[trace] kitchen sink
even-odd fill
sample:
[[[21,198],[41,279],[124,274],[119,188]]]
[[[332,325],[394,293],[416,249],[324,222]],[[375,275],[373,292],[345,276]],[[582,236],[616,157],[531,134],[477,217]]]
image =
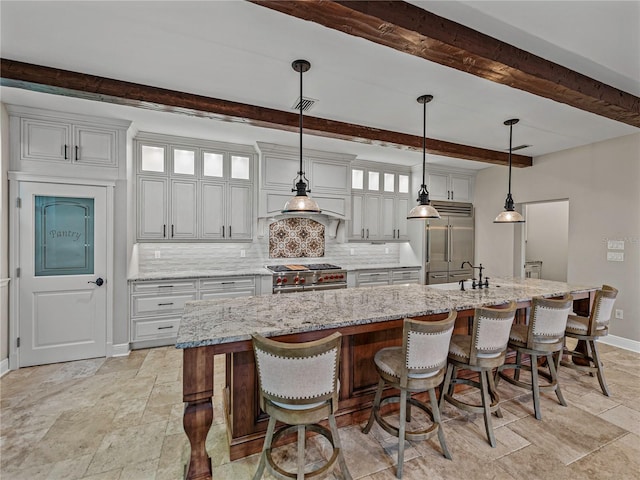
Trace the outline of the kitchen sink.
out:
[[[432,288],[434,288],[442,290],[460,290],[460,286],[459,282],[454,282],[450,283],[437,284],[427,285]],[[470,280],[464,282],[464,286],[465,290],[471,290],[471,287],[472,281]]]

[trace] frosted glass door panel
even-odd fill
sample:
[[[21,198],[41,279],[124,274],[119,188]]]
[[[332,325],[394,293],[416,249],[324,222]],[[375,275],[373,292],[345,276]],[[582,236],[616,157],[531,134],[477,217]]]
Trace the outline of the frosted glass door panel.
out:
[[[368,173],[368,189],[372,191],[378,191],[380,188],[380,172],[370,171]]]
[[[94,199],[88,198],[35,196],[35,205],[34,228],[35,234],[35,276],[68,275],[94,274]]]
[[[250,161],[249,157],[239,156],[231,156],[231,178],[236,179],[250,180]]]
[[[162,147],[143,145],[141,148],[141,170],[151,172],[165,172],[164,148]]]
[[[358,189],[362,190],[364,187],[364,171],[359,169],[352,169],[352,189]]]
[[[394,192],[395,190],[395,175],[390,173],[384,173],[384,191],[387,192]]]
[[[224,174],[223,169],[223,161],[224,159],[223,154],[216,153],[204,152],[203,155],[203,175],[209,177],[217,177],[222,178]]]
[[[401,193],[408,193],[409,189],[409,176],[400,174],[398,176],[398,192]]]
[[[174,149],[173,154],[173,173],[177,174],[190,175],[195,175],[195,152],[190,150]]]

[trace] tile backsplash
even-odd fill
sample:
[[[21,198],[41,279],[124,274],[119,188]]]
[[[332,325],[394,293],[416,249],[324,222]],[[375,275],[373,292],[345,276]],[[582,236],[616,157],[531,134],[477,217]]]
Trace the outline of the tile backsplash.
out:
[[[269,264],[290,263],[291,259],[274,259],[269,257],[269,246],[266,241],[249,243],[137,243],[137,270],[140,275],[162,272],[194,271],[255,269]],[[342,243],[326,239],[324,257],[300,257],[301,263],[332,263],[343,267],[372,265],[381,266],[387,265],[396,266],[407,251],[411,254],[408,242],[402,243],[375,244],[365,243]]]
[[[269,258],[296,258],[323,257],[325,253],[325,225],[308,218],[286,218],[274,222],[269,225]]]

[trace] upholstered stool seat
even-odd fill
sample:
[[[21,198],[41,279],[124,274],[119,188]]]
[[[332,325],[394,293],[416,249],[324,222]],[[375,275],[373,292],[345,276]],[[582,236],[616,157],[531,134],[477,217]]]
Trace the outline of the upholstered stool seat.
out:
[[[602,362],[597,347],[597,338],[608,335],[608,328],[618,290],[608,285],[604,285],[596,293],[589,317],[584,317],[576,315],[569,315],[565,332],[566,337],[578,340],[577,348],[570,350],[564,347],[563,354],[571,357],[569,361],[561,360],[560,365],[569,368],[588,372],[592,375],[596,374],[602,391],[604,395],[611,396],[605,380]]]
[[[338,374],[341,345],[341,333],[335,333],[325,338],[317,341],[293,344],[275,341],[256,335],[252,336],[260,389],[260,405],[263,411],[270,416],[263,448],[254,480],[260,479],[266,467],[270,474],[280,479],[303,479],[313,477],[328,471],[337,461],[343,478],[348,480],[352,478],[346,465],[341,447],[337,426],[334,414],[338,407],[338,395],[339,389]],[[305,472],[305,443],[307,430],[319,434],[326,438],[332,447],[332,455],[324,464],[309,472]],[[297,472],[288,472],[275,463],[272,454],[272,446],[282,435],[297,432]],[[328,419],[329,429],[318,423]],[[286,424],[275,431],[276,421]]]
[[[510,383],[533,392],[534,411],[536,419],[541,420],[540,399],[540,391],[555,391],[561,405],[566,406],[558,381],[555,356],[562,350],[565,330],[569,313],[573,303],[572,295],[567,295],[559,299],[547,299],[539,297],[533,297],[528,325],[517,324],[512,326],[510,331],[508,347],[516,351],[516,363],[506,363],[498,368],[495,379],[497,386],[501,377]],[[520,370],[525,370],[531,373],[531,382],[520,380]],[[541,370],[537,360],[543,356],[548,372]],[[523,363],[523,354],[529,356],[530,364]],[[508,376],[505,372],[513,369],[513,376]],[[546,380],[546,384],[540,384],[540,376]]]
[[[448,355],[448,367],[440,398],[440,411],[444,408],[445,401],[465,411],[484,414],[485,429],[491,446],[495,447],[496,443],[491,422],[491,414],[495,413],[498,417],[502,416],[499,406],[499,397],[495,388],[492,370],[504,363],[509,335],[517,307],[514,301],[503,307],[495,307],[475,308],[472,330],[470,335],[453,335],[450,344]],[[454,389],[456,384],[465,384],[479,389],[481,393],[481,404],[473,404],[456,397]],[[458,373],[463,370],[470,370],[478,373],[478,381],[467,378],[458,378]]]
[[[375,421],[387,432],[399,438],[398,461],[396,472],[397,478],[402,478],[405,440],[420,441],[437,434],[445,457],[451,459],[444,437],[435,389],[443,380],[446,367],[447,353],[457,314],[453,310],[446,319],[432,322],[408,318],[404,320],[402,347],[390,347],[379,350],[373,359],[379,376],[379,381],[369,420],[362,432],[368,433]],[[411,406],[417,407],[427,415],[431,422],[424,429],[407,431],[407,424],[411,419]],[[381,409],[389,403],[400,403],[400,409],[397,427],[388,422],[381,414]],[[429,405],[410,396],[416,392],[429,392]],[[382,394],[386,385],[399,390],[401,394],[382,398]]]

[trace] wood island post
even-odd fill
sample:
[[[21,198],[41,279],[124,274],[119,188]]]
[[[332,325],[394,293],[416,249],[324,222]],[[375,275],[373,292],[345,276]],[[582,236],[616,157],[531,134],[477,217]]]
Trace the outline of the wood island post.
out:
[[[214,352],[212,346],[202,346],[193,348],[184,348],[183,353],[183,400],[186,404],[183,417],[183,425],[191,446],[191,452],[185,475],[186,480],[212,480],[211,458],[207,455],[205,441],[213,420],[213,407],[212,403],[213,391],[213,372]]]

